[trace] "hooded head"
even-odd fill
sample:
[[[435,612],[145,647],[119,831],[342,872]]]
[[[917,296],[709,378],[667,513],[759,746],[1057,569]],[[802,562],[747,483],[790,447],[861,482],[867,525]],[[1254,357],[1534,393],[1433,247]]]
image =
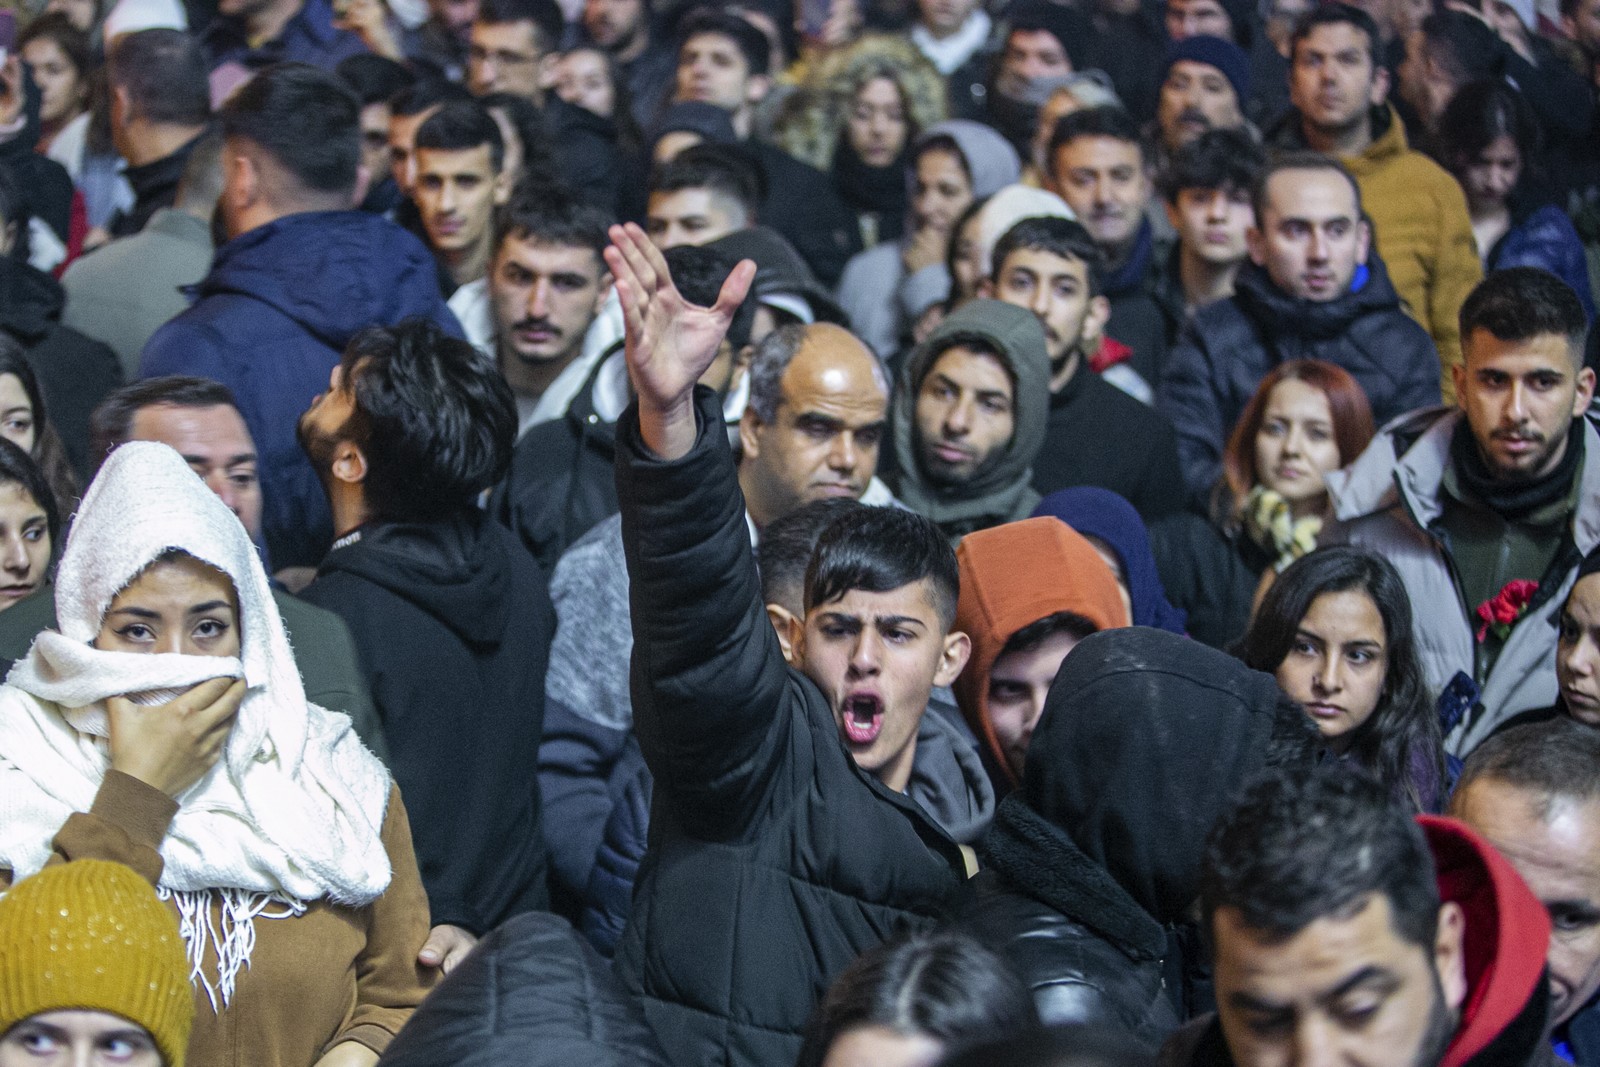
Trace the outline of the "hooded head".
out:
[[[1158,573],[1147,528],[1138,513],[1127,500],[1112,491],[1094,486],[1075,486],[1049,494],[1035,508],[1033,514],[1054,516],[1090,540],[1104,557],[1107,550],[1115,559],[1107,561],[1119,579],[1130,601],[1132,625],[1153,627],[1179,634],[1185,633],[1186,614],[1169,602]]]
[[[1025,805],[1061,830],[1160,923],[1182,922],[1198,897],[1200,864],[1207,831],[1230,806],[1240,785],[1270,765],[1310,768],[1317,752],[1316,734],[1297,705],[1282,694],[1271,675],[1249,669],[1225,653],[1164,631],[1133,626],[1101,632],[1080,641],[1057,675],[1034,735],[1020,793]]]
[[[1038,497],[1031,489],[1031,466],[1044,442],[1048,414],[1050,366],[1043,329],[1033,312],[994,300],[976,299],[954,312],[908,356],[894,394],[890,417],[900,474],[899,495],[902,501],[956,535],[1026,516]],[[972,398],[949,394],[944,365],[952,352],[963,353],[999,373],[984,372],[1001,394],[1009,390],[1010,441],[979,449],[979,418],[991,429],[1003,425],[1004,413],[976,408],[974,420],[940,418],[939,404],[955,410]],[[938,470],[928,466],[929,449],[940,443],[950,456],[934,455]],[[936,368],[940,377],[928,382]],[[974,404],[988,404],[981,395]]]
[[[961,579],[955,626],[971,638],[972,656],[952,687],[968,723],[1014,787],[1020,780],[1008,741],[1027,740],[1003,726],[998,732],[990,709],[990,685],[993,668],[1011,640],[1023,630],[1053,616],[1068,614],[1081,618],[1092,632],[1130,625],[1113,575],[1090,543],[1059,520],[1043,516],[971,533],[956,550]],[[1025,734],[1037,728],[1029,722]]]
[[[969,120],[956,119],[932,125],[914,141],[912,159],[916,157],[927,142],[942,137],[953,141],[960,154],[970,180],[973,199],[983,199],[1018,181],[1021,175],[1021,162],[1015,148],[1000,134],[985,124]],[[908,181],[916,177],[913,173],[908,175]]]

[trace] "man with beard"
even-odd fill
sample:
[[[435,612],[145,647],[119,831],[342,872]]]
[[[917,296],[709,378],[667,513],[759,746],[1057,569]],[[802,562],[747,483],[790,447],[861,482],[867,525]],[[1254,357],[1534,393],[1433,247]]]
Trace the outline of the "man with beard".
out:
[[[1249,95],[1250,75],[1248,56],[1237,46],[1218,37],[1199,36],[1173,42],[1168,51],[1166,66],[1161,79],[1155,133],[1150,139],[1162,157],[1156,171],[1163,173],[1180,148],[1212,129],[1248,129],[1242,108]]]
[[[498,220],[495,250],[489,273],[489,299],[494,319],[494,359],[516,398],[520,436],[538,424],[560,416],[615,337],[611,331],[594,328],[613,283],[601,257],[609,220],[603,212],[560,190],[540,188],[514,198]]]
[[[1445,722],[1447,750],[1463,757],[1512,716],[1556,702],[1556,620],[1584,556],[1600,542],[1600,436],[1586,412],[1595,389],[1595,372],[1583,365],[1587,318],[1573,291],[1553,275],[1534,267],[1493,272],[1464,302],[1460,318],[1464,362],[1454,369],[1459,410],[1428,409],[1386,427],[1352,466],[1327,478],[1337,526],[1331,536],[1380,552],[1394,563],[1414,604],[1429,606],[1416,615],[1417,641],[1428,685],[1435,696],[1450,687],[1466,710]]]
[[[1081,224],[1057,217],[1024,218],[1000,237],[992,253],[993,276],[982,284],[984,294],[1035,312],[1044,328],[1050,365],[1050,407],[1043,445],[1033,462],[1033,487],[1041,496],[1069,486],[1094,485],[1114,491],[1132,503],[1148,521],[1179,507],[1182,493],[1174,431],[1164,416],[1102,379],[1090,365],[1088,353],[1098,350],[1110,309],[1098,283],[1099,250]]]
[[[894,392],[890,423],[899,475],[894,484],[899,500],[933,521],[954,542],[967,533],[1027,517],[1039,497],[1033,490],[1031,466],[1045,438],[1050,370],[1044,333],[1035,314],[1000,301],[979,298],[952,312],[908,357]]]
[[[1248,788],[1239,804],[1216,825],[1207,843],[1200,878],[1200,906],[1214,946],[1216,1014],[1197,1018],[1167,1042],[1162,1062],[1185,1067],[1273,1067],[1280,1064],[1358,1063],[1368,1067],[1503,1067],[1550,1062],[1544,1035],[1549,1005],[1543,966],[1551,925],[1545,910],[1504,857],[1457,820],[1424,815],[1411,823],[1376,782],[1340,767],[1324,766],[1310,773],[1275,772]]]
[[[1049,95],[1077,70],[1083,69],[1085,51],[1092,42],[1093,30],[1085,15],[1046,0],[1036,0],[1014,6],[1008,16],[1008,27],[988,91],[980,86],[963,94],[963,86],[955,85],[952,95],[957,104],[957,114],[989,122],[1007,137],[1020,154],[1028,153],[1039,110]],[[960,106],[965,96],[967,107]]]

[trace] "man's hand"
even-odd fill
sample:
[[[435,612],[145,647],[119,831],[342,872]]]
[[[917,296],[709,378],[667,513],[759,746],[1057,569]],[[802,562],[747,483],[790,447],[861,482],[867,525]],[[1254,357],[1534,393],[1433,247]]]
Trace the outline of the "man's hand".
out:
[[[219,759],[247,687],[243,680],[223,677],[201,682],[168,703],[152,706],[136,705],[120,695],[106,700],[111,768],[133,776],[175,799],[208,772]]]
[[[360,37],[372,52],[401,63],[405,57],[389,25],[389,12],[383,0],[347,0],[334,23],[336,27],[353,33]]]
[[[468,955],[478,942],[478,938],[461,927],[446,924],[433,927],[427,940],[419,953],[418,960],[422,966],[439,968],[442,974],[447,975]]]
[[[685,301],[672,281],[665,259],[637,225],[631,223],[610,228],[611,245],[603,254],[612,273],[625,319],[627,364],[640,409],[641,432],[645,445],[660,458],[671,460],[682,457],[693,447],[696,431],[692,394],[697,381],[714,361],[733,316],[746,297],[757,270],[753,262],[743,259],[726,278],[713,308],[699,308]]]

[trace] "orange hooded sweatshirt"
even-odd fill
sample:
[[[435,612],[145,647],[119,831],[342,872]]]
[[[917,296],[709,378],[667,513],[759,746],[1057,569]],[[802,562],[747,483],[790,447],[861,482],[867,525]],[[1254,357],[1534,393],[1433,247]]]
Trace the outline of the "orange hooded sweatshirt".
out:
[[[1089,542],[1057,518],[1041,516],[973,532],[962,539],[956,553],[960,571],[960,592],[954,629],[967,633],[973,646],[969,661],[952,687],[968,724],[986,746],[993,762],[1001,768],[1013,788],[1018,784],[995,733],[988,709],[987,694],[991,671],[1005,644],[1016,632],[1047,616],[1066,611],[1082,616],[1101,630],[1131,625],[1114,574]]]

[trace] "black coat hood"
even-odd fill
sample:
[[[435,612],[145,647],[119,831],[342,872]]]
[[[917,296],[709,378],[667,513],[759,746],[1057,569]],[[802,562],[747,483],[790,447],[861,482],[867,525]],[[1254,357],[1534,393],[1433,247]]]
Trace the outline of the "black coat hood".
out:
[[[65,300],[64,289],[54,277],[10,257],[0,255],[0,326],[24,344],[30,346],[41,341],[61,315]]]
[[[1165,925],[1181,921],[1197,897],[1199,865],[1205,837],[1243,784],[1266,765],[1270,739],[1301,740],[1308,768],[1315,754],[1314,733],[1298,707],[1281,693],[1274,679],[1198,642],[1156,629],[1133,627],[1103,631],[1086,638],[1069,654],[1052,686],[1030,747],[1020,797],[1031,810],[1064,832],[1088,859],[1105,870],[1151,917]]]
[[[343,571],[357,575],[424,609],[468,644],[481,649],[499,646],[509,620],[510,602],[504,593],[511,583],[511,564],[498,527],[484,513],[473,511],[437,523],[381,523],[362,528],[360,540],[332,551],[319,570],[319,576]]]

